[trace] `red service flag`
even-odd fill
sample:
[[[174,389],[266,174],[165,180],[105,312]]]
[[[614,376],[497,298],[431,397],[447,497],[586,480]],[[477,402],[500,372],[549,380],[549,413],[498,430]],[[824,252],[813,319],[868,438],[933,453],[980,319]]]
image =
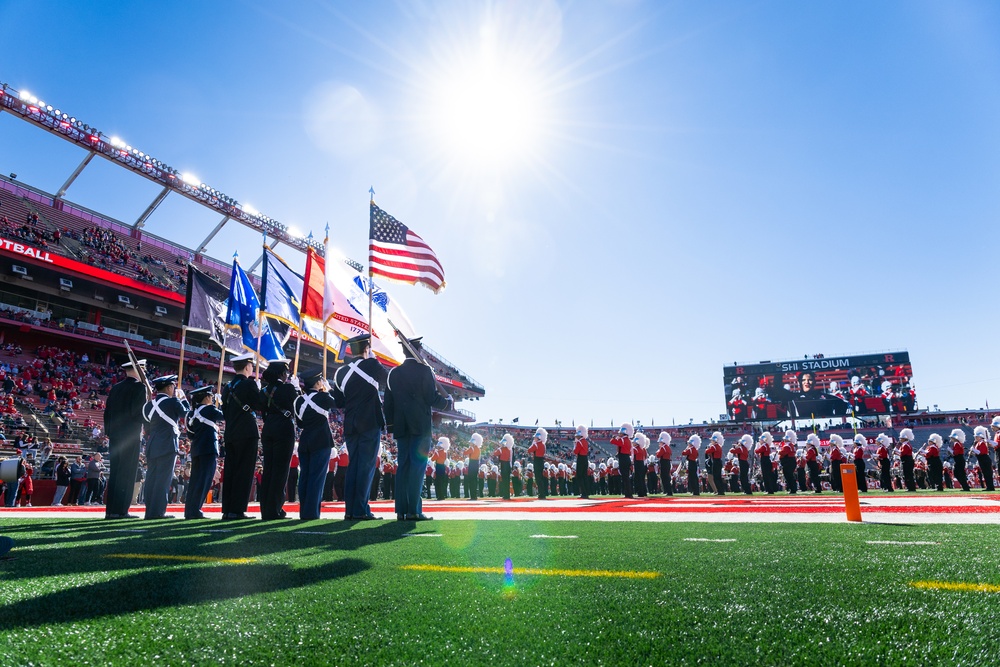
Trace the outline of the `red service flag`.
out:
[[[307,253],[303,292],[301,300],[301,315],[323,322],[324,318],[325,261],[314,249],[309,247]]]

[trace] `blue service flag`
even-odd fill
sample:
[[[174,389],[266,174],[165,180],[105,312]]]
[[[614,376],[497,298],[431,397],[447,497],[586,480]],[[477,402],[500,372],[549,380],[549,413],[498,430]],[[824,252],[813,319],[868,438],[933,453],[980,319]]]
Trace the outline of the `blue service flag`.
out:
[[[248,276],[238,264],[238,260],[234,259],[226,316],[226,326],[240,328],[243,345],[250,351],[257,352],[259,336],[259,354],[265,361],[284,358],[281,346],[267,322],[267,318],[259,319],[260,303]]]
[[[264,312],[280,321],[298,328],[315,341],[323,341],[323,324],[301,315],[300,299],[304,289],[304,278],[296,273],[276,254],[269,248],[264,248],[262,288],[261,292]]]

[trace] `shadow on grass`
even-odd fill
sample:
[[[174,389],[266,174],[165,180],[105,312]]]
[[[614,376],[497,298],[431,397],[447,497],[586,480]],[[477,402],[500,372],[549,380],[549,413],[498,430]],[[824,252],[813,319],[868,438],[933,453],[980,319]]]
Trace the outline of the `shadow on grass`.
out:
[[[0,630],[12,630],[131,614],[137,612],[239,598],[255,594],[280,592],[347,577],[369,569],[367,561],[348,557],[308,568],[294,568],[288,565],[257,564],[186,568],[163,565],[91,585],[78,586],[29,599],[1,607]],[[129,567],[142,566],[146,563],[122,561]]]
[[[0,527],[0,534],[12,537],[17,544],[12,552],[19,560],[0,565],[0,584],[43,577],[55,577],[96,572],[111,572],[141,568],[177,567],[176,563],[168,566],[156,561],[133,561],[107,557],[113,554],[173,555],[218,558],[266,558],[288,552],[353,552],[368,546],[396,541],[413,529],[413,524],[394,522],[367,522],[363,525],[336,521],[230,522],[196,521],[109,521],[94,519],[19,523]],[[74,595],[82,595],[81,587],[71,587]],[[0,617],[7,615],[8,608],[0,606]],[[253,567],[272,567],[269,563]]]

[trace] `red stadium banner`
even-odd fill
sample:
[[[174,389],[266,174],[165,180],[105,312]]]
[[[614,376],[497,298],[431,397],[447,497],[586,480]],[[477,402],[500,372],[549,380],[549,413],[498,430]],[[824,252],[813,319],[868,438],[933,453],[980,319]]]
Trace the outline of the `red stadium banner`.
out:
[[[96,281],[181,305],[185,303],[185,297],[181,294],[150,285],[126,276],[86,264],[46,250],[42,250],[21,242],[0,237],[0,254],[14,256],[19,259],[23,258],[40,265],[59,269],[68,275],[76,275],[90,278]]]

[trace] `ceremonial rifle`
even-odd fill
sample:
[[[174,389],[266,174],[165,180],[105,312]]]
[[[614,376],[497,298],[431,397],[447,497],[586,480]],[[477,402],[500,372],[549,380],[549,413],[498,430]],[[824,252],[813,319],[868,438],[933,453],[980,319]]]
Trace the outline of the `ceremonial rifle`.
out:
[[[415,347],[402,333],[394,324],[392,321],[387,318],[387,322],[394,331],[401,344],[411,356],[419,362],[426,366],[431,370],[437,392],[442,396],[446,398],[450,398],[450,396],[444,389],[438,380],[434,372],[433,368],[425,358],[420,350]]]
[[[122,338],[128,356],[133,368],[136,372],[140,381],[142,382],[150,396],[154,395],[153,389],[145,373],[144,369],[139,362],[127,339]]]

